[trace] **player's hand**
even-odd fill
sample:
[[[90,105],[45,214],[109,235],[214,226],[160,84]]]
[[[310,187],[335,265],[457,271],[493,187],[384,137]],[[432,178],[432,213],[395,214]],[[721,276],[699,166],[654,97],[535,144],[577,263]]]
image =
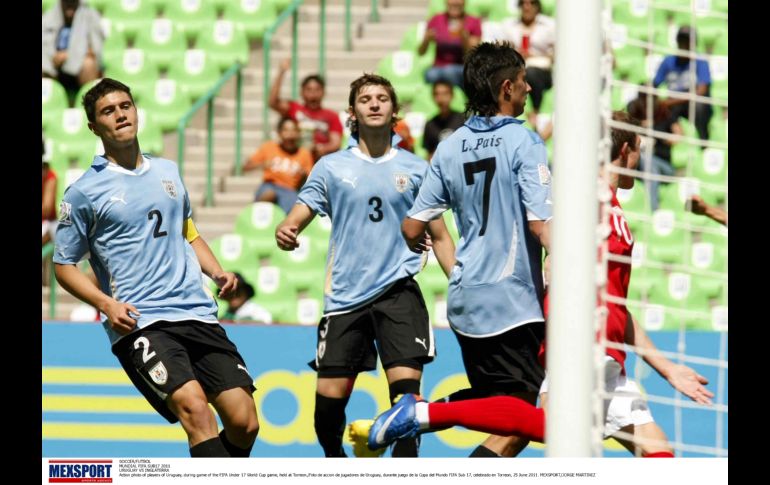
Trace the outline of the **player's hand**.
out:
[[[126,335],[133,331],[137,324],[137,320],[132,315],[140,316],[140,313],[132,304],[113,300],[104,311],[110,324],[111,328],[121,335]]]
[[[421,238],[413,245],[415,246],[410,247],[410,250],[418,254],[423,254],[421,253],[429,251],[432,247],[432,240],[429,234],[426,231]]]
[[[708,405],[712,404],[713,393],[704,387],[709,382],[706,378],[700,375],[692,369],[684,365],[675,364],[667,377],[670,385],[680,392],[694,401],[699,403]]]
[[[230,272],[224,272],[213,274],[212,278],[217,285],[220,289],[218,294],[219,298],[224,298],[228,296],[237,290],[237,279],[234,273]]]
[[[65,63],[68,57],[68,55],[66,50],[59,50],[61,51],[57,51],[53,58],[52,62],[57,69],[64,63]]]
[[[424,37],[426,41],[435,41],[436,39],[436,32],[433,28],[430,28],[426,29]]]
[[[704,215],[707,209],[707,205],[703,199],[697,195],[692,195],[689,201],[691,205],[691,211],[695,214]]]
[[[551,273],[550,272],[550,255],[546,255],[546,256],[543,263],[543,271],[544,287],[549,287]]]
[[[277,244],[280,249],[287,251],[291,251],[299,247],[299,244],[297,240],[298,233],[299,233],[298,226],[294,225],[279,225],[276,229],[275,235]]]
[[[279,65],[279,68],[281,72],[285,72],[289,70],[291,65],[291,60],[287,58],[282,60]]]

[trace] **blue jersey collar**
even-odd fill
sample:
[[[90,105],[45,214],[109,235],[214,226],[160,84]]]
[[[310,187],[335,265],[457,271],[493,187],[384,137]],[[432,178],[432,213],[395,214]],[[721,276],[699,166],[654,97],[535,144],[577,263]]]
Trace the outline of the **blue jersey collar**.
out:
[[[517,119],[511,116],[494,116],[490,117],[474,115],[467,120],[465,124],[470,130],[476,133],[493,131],[512,123],[518,124],[522,124],[523,120]]]

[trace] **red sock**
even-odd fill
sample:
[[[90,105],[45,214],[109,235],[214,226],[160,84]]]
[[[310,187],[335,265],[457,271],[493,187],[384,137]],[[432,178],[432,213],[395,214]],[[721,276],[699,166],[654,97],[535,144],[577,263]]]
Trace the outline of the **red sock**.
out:
[[[536,407],[518,398],[507,396],[497,396],[488,398],[459,401],[444,403],[430,403],[428,410],[431,428],[441,428],[459,425],[470,429],[503,436],[515,435],[539,442],[544,442],[545,419],[543,410]]]
[[[656,452],[642,455],[643,458],[674,458],[674,454],[670,452],[666,451],[662,451],[660,452]]]

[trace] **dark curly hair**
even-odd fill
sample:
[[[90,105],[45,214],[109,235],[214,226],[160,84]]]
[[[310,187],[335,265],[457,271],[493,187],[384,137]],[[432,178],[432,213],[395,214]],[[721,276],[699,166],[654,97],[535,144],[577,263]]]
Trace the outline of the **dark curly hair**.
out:
[[[502,83],[507,79],[514,80],[525,67],[524,59],[509,42],[495,43],[483,42],[470,51],[466,57],[463,73],[464,83],[464,89],[468,99],[465,112],[466,116],[477,115],[491,117],[499,111],[498,96]]]

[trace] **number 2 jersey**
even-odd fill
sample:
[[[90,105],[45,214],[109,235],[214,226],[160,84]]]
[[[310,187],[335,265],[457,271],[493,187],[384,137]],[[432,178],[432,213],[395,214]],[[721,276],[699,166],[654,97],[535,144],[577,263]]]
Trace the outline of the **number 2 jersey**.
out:
[[[487,337],[497,335],[524,324],[543,321],[542,305],[543,291],[540,243],[528,229],[528,222],[534,220],[546,221],[551,218],[550,181],[546,150],[541,137],[520,125],[522,121],[509,116],[473,116],[449,137],[440,143],[435,153],[427,177],[408,216],[421,221],[433,220],[448,208],[452,209],[460,236],[456,257],[457,262],[450,276],[447,307],[448,320],[455,331],[468,337]]]
[[[213,298],[205,291],[200,266],[194,251],[183,235],[183,223],[192,213],[188,194],[179,174],[177,164],[168,160],[144,155],[143,164],[135,170],[128,170],[97,155],[85,174],[67,189],[60,207],[60,219],[55,238],[54,262],[60,264],[75,264],[87,256],[103,292],[119,301],[133,304],[141,314],[137,321],[137,327],[142,328],[160,320],[171,321],[196,320],[216,324],[217,307]],[[104,321],[104,326],[113,344],[121,337]]]
[[[349,148],[321,157],[298,195],[298,202],[307,205],[314,213],[330,216],[332,228],[327,257],[324,310],[326,316],[351,311],[377,298],[398,280],[419,273],[422,262],[421,256],[409,250],[401,234],[401,223],[413,203],[428,168],[427,162],[407,151],[396,147],[401,138],[394,134],[390,151],[381,157],[372,159],[360,150],[355,136],[349,137]]]

